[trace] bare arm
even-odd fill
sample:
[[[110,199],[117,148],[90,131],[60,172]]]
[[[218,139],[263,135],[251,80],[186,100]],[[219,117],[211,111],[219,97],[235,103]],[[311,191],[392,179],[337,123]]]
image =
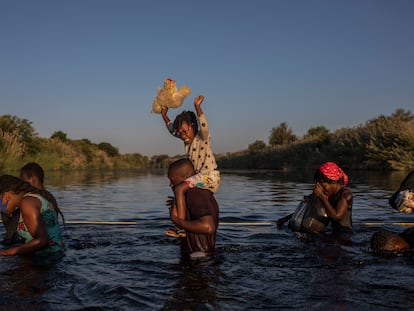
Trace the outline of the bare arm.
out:
[[[168,107],[162,107],[161,110],[161,114],[164,121],[167,126],[170,122],[171,122],[168,116],[167,117]]]
[[[45,226],[42,218],[40,214],[40,201],[36,198],[24,198],[21,203],[20,208],[22,217],[27,228],[33,239],[27,243],[5,250],[0,251],[0,255],[8,255],[29,254],[42,249],[48,246],[49,241]]]
[[[200,95],[198,96],[196,96],[194,100],[194,106],[198,117],[200,117],[203,113],[202,108],[201,110],[201,105],[204,100],[204,96]]]
[[[315,187],[314,193],[315,195],[316,196],[320,198],[325,208],[327,214],[329,218],[336,220],[341,220],[345,215],[349,207],[349,205],[352,200],[352,193],[349,189],[345,189],[342,193],[340,198],[339,199],[337,204],[336,209],[329,203],[328,198],[324,194],[322,190],[322,187],[317,183]]]
[[[207,121],[205,116],[201,108],[201,105],[204,100],[204,96],[200,95],[195,97],[194,101],[194,105],[199,121],[199,134],[201,139],[206,141],[209,137],[209,129]]]
[[[173,134],[175,133],[174,132],[173,125],[167,114],[168,110],[168,107],[162,107],[161,112],[162,117],[169,132],[174,136],[177,136]]]
[[[180,219],[186,219],[186,210],[185,193],[189,188],[188,184],[186,182],[182,182],[174,188],[175,200],[177,211],[177,217]]]
[[[171,219],[173,223],[179,227],[184,229],[189,232],[205,234],[213,234],[216,232],[217,228],[212,216],[207,215],[200,218],[196,220],[190,220],[182,219],[178,218],[177,213],[176,207],[172,207],[171,212]]]

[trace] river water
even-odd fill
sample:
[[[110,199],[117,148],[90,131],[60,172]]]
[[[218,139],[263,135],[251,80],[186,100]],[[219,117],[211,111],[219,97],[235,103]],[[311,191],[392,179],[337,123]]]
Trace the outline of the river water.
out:
[[[406,173],[350,173],[350,186],[354,194],[353,220],[355,233],[350,240],[339,240],[327,234],[312,236],[291,232],[287,228],[277,229],[273,221],[292,212],[303,196],[309,194],[312,188],[312,172],[290,173],[271,171],[222,171],[222,185],[216,196],[220,209],[220,223],[217,239],[217,256],[208,262],[194,263],[181,262],[178,243],[163,233],[170,225],[165,202],[171,191],[164,171],[147,172],[130,171],[126,172],[83,172],[47,175],[47,187],[56,197],[66,218],[64,234],[67,250],[64,258],[45,261],[29,257],[0,257],[0,310],[270,310],[371,310],[414,310],[414,259],[413,255],[377,256],[369,250],[369,240],[373,233],[382,228],[400,232],[406,228],[403,223],[414,222],[413,214],[399,214],[388,206],[387,199],[398,187]],[[1,225],[0,233],[3,237],[4,229]],[[126,224],[113,224],[124,220]]]

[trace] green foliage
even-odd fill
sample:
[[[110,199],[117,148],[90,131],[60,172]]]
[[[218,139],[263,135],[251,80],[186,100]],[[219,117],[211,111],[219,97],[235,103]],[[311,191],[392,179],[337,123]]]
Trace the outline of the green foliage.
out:
[[[347,169],[400,170],[412,169],[414,165],[414,117],[411,112],[398,109],[390,116],[380,116],[354,128],[343,128],[331,133],[323,126],[311,128],[303,138],[298,139],[288,127],[285,122],[272,129],[268,146],[262,141],[258,140],[249,145],[246,151],[217,156],[217,161],[220,168],[254,169],[285,169],[315,168],[321,163],[327,161],[334,161],[339,163]],[[99,169],[116,168],[167,168],[170,163],[181,156],[170,157],[166,155],[160,155],[154,156],[150,159],[138,153],[120,155],[117,148],[108,143],[93,144],[89,139],[70,140],[64,132],[60,131],[55,132],[50,139],[38,137],[30,121],[13,116],[0,116],[0,171],[8,171],[17,170],[28,162],[37,162],[47,170]]]
[[[387,169],[401,169],[401,167],[414,167],[414,116],[409,112],[402,110],[398,110],[389,117],[381,116],[375,119],[368,121],[365,127],[365,132],[367,133],[366,142],[366,155],[372,165],[377,165]]]
[[[41,138],[37,136],[29,121],[10,116],[1,116],[0,119],[1,130],[0,134],[0,171],[6,172],[18,171],[23,165],[29,162],[37,162],[46,170],[100,169],[108,169],[121,168],[125,169],[136,168],[146,168],[149,164],[148,158],[143,156],[138,153],[132,154],[119,155],[118,149],[107,143],[101,143],[99,147],[88,139],[74,140],[70,140],[65,133],[61,131],[57,131],[49,138]]]
[[[139,169],[148,167],[148,161],[149,163],[148,157],[142,155],[138,153],[132,153],[134,154],[130,154],[120,155],[120,156],[116,158],[116,165],[114,165],[118,168],[130,169],[131,168]]]
[[[113,146],[110,143],[104,142],[98,144],[98,148],[103,151],[107,153],[107,155],[111,157],[115,157],[115,156],[119,155],[119,153],[118,149]]]
[[[3,132],[0,136],[0,170],[4,170],[6,168],[16,169],[20,167],[15,163],[20,159],[22,159],[25,153],[24,146],[21,142],[20,144],[18,137],[12,134],[13,133]]]
[[[168,168],[169,165],[171,161],[169,156],[164,154],[165,155],[161,155],[153,156],[150,161],[149,166],[152,168]]]
[[[267,147],[265,142],[261,140],[256,140],[256,141],[248,146],[248,149],[250,153],[256,153],[264,151],[266,148]]]
[[[66,142],[68,141],[67,134],[62,131],[58,130],[60,131],[55,131],[51,136],[52,139],[57,139],[61,141],[62,142]]]
[[[297,138],[294,134],[292,130],[293,129],[288,128],[288,126],[286,122],[282,122],[278,127],[274,128],[272,128],[269,138],[269,145],[271,146],[284,145],[294,142]]]
[[[9,133],[13,135],[17,138],[20,143],[26,144],[31,142],[33,138],[37,136],[37,134],[32,126],[32,122],[26,119],[22,119],[15,116],[8,115],[0,116],[0,128],[2,131],[2,133]]]
[[[249,168],[256,169],[261,168],[286,169],[315,167],[319,164],[326,161],[335,161],[348,168],[356,169],[389,170],[405,170],[414,168],[414,115],[409,111],[398,109],[390,116],[380,116],[354,128],[343,128],[331,133],[323,126],[311,128],[302,139],[291,139],[289,143],[285,143],[291,132],[284,122],[277,128],[273,128],[269,143],[272,147],[259,153],[249,152],[230,154],[219,158],[218,163],[221,168]],[[248,146],[249,151],[254,143]]]
[[[22,119],[15,116],[8,115],[0,116],[0,128],[3,135],[7,133],[15,137],[19,143],[23,144],[26,153],[33,154],[39,152],[36,142],[37,134],[35,130],[32,126],[32,122],[26,119]]]
[[[315,137],[327,137],[329,134],[329,130],[324,126],[318,126],[316,127],[315,127],[308,129],[307,133],[304,137],[304,138]]]

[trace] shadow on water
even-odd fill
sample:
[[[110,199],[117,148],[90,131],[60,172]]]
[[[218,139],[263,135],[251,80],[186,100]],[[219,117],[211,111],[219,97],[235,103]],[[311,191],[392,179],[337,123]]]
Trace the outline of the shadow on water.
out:
[[[292,310],[388,310],[394,308],[410,310],[414,304],[412,281],[414,274],[413,253],[382,256],[374,255],[368,248],[370,238],[375,231],[383,228],[399,232],[405,228],[394,223],[413,220],[411,215],[398,214],[388,206],[386,201],[401,180],[389,181],[389,175],[358,176],[350,180],[355,197],[353,215],[355,232],[351,237],[341,238],[331,236],[329,232],[321,235],[309,235],[293,233],[285,227],[280,230],[271,222],[294,211],[300,199],[312,189],[312,180],[298,175],[289,177],[285,172],[263,172],[225,172],[222,177],[222,185],[216,197],[220,205],[221,220],[217,240],[217,254],[211,261],[194,263],[184,262],[180,259],[179,247],[176,240],[162,234],[170,225],[164,199],[172,193],[164,173],[133,172],[76,177],[65,176],[62,180],[51,175],[51,190],[56,195],[68,221],[64,234],[67,250],[64,258],[48,261],[25,257],[0,257],[0,310],[266,310],[271,309]],[[134,220],[134,225],[82,225],[76,222],[85,220],[104,221]]]

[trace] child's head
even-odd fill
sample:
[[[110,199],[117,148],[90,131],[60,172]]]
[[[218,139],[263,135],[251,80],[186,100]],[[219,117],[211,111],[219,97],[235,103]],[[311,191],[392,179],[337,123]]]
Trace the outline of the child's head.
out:
[[[172,188],[173,187],[175,187],[186,179],[194,175],[195,173],[194,167],[191,161],[187,158],[183,158],[175,161],[170,164],[168,170],[168,177],[170,180]]]
[[[33,162],[25,165],[21,168],[20,173],[20,178],[24,181],[28,182],[29,183],[35,187],[41,189],[43,188],[44,178],[44,172],[42,168],[39,164]]]
[[[194,112],[190,111],[184,111],[176,117],[173,123],[173,127],[174,135],[180,138],[187,144],[191,143],[198,132],[198,125],[197,118]]]
[[[405,250],[411,247],[404,238],[392,232],[384,230],[382,230],[375,233],[372,237],[370,243],[371,249],[375,252],[392,252]]]

